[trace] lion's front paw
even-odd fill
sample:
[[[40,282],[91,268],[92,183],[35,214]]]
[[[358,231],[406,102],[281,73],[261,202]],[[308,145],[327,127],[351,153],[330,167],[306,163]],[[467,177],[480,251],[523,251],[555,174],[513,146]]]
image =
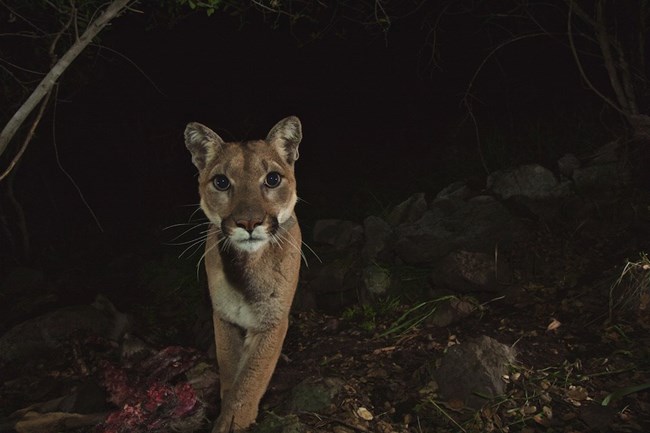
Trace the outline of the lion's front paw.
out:
[[[237,433],[243,431],[252,425],[255,421],[257,413],[256,408],[250,408],[250,410],[241,410],[234,414],[230,411],[221,413],[217,419],[214,425],[211,433]]]
[[[234,432],[233,423],[233,416],[226,418],[220,415],[214,424],[211,433],[227,433]]]

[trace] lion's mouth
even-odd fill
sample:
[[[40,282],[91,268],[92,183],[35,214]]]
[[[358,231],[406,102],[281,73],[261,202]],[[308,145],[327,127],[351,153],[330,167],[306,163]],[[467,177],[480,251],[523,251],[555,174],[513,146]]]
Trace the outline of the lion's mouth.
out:
[[[256,236],[251,235],[248,239],[244,239],[239,241],[239,242],[244,243],[249,243],[262,242],[267,240],[267,238]]]

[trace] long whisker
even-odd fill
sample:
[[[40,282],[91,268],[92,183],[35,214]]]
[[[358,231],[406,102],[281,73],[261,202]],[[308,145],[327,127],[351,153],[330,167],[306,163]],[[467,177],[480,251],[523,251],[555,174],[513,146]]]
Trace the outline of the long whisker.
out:
[[[200,207],[200,203],[190,203],[188,204],[184,204],[178,206],[182,207]]]
[[[169,245],[186,245],[186,244],[194,242],[194,240],[198,239],[198,236],[193,239],[184,241],[173,242],[178,240],[195,228],[199,228],[196,226],[189,229],[187,230],[181,234],[173,238],[170,242],[167,242],[164,244]],[[200,231],[195,234],[200,237],[204,237],[208,232],[209,229],[208,229]]]
[[[193,226],[197,224],[193,222],[188,222],[186,223],[178,223],[167,226],[162,229],[163,230],[167,230],[172,229],[177,227],[190,226],[190,225]]]
[[[191,257],[193,256],[203,248],[204,250],[205,239],[200,240],[202,241],[197,241],[194,245],[194,249],[186,256]],[[191,246],[187,248],[191,248]]]
[[[323,262],[316,252],[305,242],[301,240],[301,244],[305,246],[316,258],[320,263],[324,263]],[[284,229],[284,232],[294,240],[294,243],[296,240],[295,238],[288,230]]]
[[[201,245],[205,243],[206,238],[205,236],[201,236],[201,237],[194,240],[179,254],[178,258],[182,258],[188,250],[194,249],[193,253],[188,255],[188,257],[193,255],[196,251],[195,247]],[[176,244],[179,245],[181,244]]]
[[[303,252],[295,242],[295,237],[293,242],[287,237],[282,236],[279,232],[277,232],[273,235],[278,237],[278,239],[283,240],[286,242],[297,251],[299,252],[306,266],[309,267],[306,257]],[[285,234],[286,233],[293,238],[289,232],[285,230],[283,230]]]
[[[316,258],[320,263],[323,263],[322,259],[319,256],[306,242],[302,241],[301,240],[302,245],[304,245]]]
[[[191,221],[183,223],[178,223],[167,226],[163,228],[163,230],[167,230],[179,227],[190,226],[197,226],[210,224],[210,222],[211,221],[207,220],[202,222]]]
[[[217,244],[222,244],[221,246],[221,250],[224,251],[228,251],[230,248],[232,244],[232,240],[227,236],[224,236],[224,237],[218,240]]]
[[[218,241],[208,248],[206,248],[204,252],[200,257],[198,261],[196,266],[197,272],[197,279],[198,279],[201,262],[205,259],[206,255],[220,244],[225,238],[221,238],[223,239],[218,239]],[[211,227],[207,234],[205,238],[207,241],[207,237],[211,235],[211,234],[215,232],[218,234],[218,228],[214,227]],[[213,230],[212,233],[210,230]]]
[[[192,231],[193,230],[200,228],[209,224],[209,222],[207,223],[196,224],[189,228],[184,230],[182,233],[176,236],[171,240],[170,244],[173,245],[179,245],[179,244],[172,243],[174,242],[174,241],[181,238]],[[207,229],[199,232],[199,234],[203,234],[207,233]],[[180,245],[182,245],[186,244],[188,242],[181,242]]]
[[[200,206],[196,206],[198,207],[190,214],[189,221],[191,221],[194,216],[200,211],[202,210]]]

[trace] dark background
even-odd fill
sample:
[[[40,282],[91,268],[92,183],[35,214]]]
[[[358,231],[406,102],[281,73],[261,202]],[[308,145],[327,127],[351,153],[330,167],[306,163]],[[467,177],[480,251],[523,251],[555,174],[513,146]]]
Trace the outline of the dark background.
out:
[[[301,201],[297,210],[307,234],[316,219],[329,217],[357,219],[381,212],[416,192],[434,193],[459,178],[482,182],[487,174],[481,162],[475,128],[462,101],[472,77],[497,43],[485,35],[485,16],[447,16],[437,34],[436,55],[432,55],[431,34],[418,12],[393,21],[387,32],[350,22],[314,39],[309,25],[293,29],[281,21],[277,27],[257,13],[231,16],[219,11],[209,18],[202,10],[185,14],[172,22],[154,23],[146,7],[144,14],[130,13],[117,19],[62,78],[55,103],[50,107],[16,175],[14,188],[25,212],[31,252],[27,259],[14,253],[15,248],[4,248],[1,256],[5,269],[25,262],[55,268],[65,259],[101,263],[126,251],[179,253],[184,247],[168,246],[179,232],[163,228],[188,221],[197,205],[196,172],[181,137],[186,123],[196,120],[209,126],[227,140],[262,138],[279,119],[292,114],[302,119],[304,135],[297,171]],[[566,152],[583,153],[606,142],[615,133],[602,122],[602,103],[582,83],[565,40],[555,37],[532,37],[507,45],[486,61],[472,87],[472,114],[477,119],[480,147],[490,171],[533,160],[553,168],[558,157]],[[600,61],[587,56],[584,61],[595,84],[608,85]],[[88,207],[94,212],[103,230],[94,222]],[[5,236],[2,247],[12,246]]]

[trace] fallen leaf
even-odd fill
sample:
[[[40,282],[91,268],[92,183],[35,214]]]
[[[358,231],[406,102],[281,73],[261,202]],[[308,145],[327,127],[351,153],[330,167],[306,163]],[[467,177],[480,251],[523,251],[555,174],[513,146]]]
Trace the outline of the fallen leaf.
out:
[[[542,412],[548,419],[552,419],[553,417],[553,412],[551,407],[547,406],[543,406],[542,408]]]
[[[551,318],[551,322],[547,327],[547,331],[553,331],[557,329],[561,326],[561,322],[560,322],[554,318]]]
[[[538,411],[537,410],[536,406],[532,405],[526,405],[521,408],[521,413],[524,415],[531,415]]]
[[[588,399],[588,393],[586,389],[582,387],[578,386],[571,386],[566,392],[566,397],[569,401],[571,403],[575,406],[581,406],[581,402]]]
[[[465,405],[463,401],[459,399],[452,399],[446,402],[446,406],[453,410],[459,411],[465,407]]]

